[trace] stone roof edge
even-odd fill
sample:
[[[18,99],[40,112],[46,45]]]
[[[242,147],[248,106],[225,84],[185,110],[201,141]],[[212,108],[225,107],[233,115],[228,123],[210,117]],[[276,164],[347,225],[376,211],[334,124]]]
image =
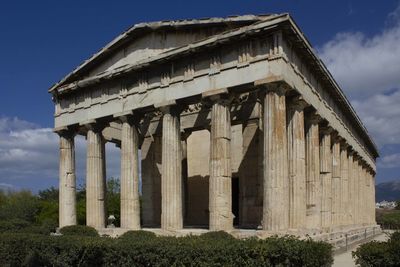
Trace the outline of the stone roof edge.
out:
[[[121,44],[128,39],[132,38],[141,30],[153,30],[170,27],[186,27],[199,25],[231,23],[240,22],[252,21],[256,22],[275,15],[277,14],[261,14],[259,15],[251,15],[229,16],[225,18],[216,17],[214,18],[187,19],[179,20],[170,20],[151,22],[145,22],[136,24],[131,27],[119,35],[90,57],[79,65],[71,72],[51,87],[48,91],[51,92],[55,90],[81,71],[90,64],[92,64],[96,61],[101,60],[103,56],[106,57],[116,49],[118,49]]]

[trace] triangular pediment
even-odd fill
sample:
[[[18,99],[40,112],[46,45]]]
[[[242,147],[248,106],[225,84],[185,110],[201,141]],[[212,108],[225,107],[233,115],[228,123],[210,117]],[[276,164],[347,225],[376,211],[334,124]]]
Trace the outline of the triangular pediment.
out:
[[[77,67],[74,71],[69,74],[59,82],[50,88],[51,91],[67,83],[86,78],[98,75],[104,72],[120,68],[129,64],[134,64],[140,61],[160,54],[169,50],[195,42],[223,32],[252,24],[268,18],[272,15],[261,15],[259,16],[249,15],[243,16],[234,16],[226,18],[213,18],[189,20],[169,21],[163,21],[157,22],[136,24],[125,32],[120,35],[108,44],[97,53]]]

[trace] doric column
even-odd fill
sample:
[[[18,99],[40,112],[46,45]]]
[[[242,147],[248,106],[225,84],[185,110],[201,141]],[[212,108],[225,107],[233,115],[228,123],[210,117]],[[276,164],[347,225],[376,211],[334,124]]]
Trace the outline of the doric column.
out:
[[[350,224],[349,205],[349,195],[348,170],[348,166],[347,143],[343,140],[340,147],[340,155],[341,177],[341,187],[340,208],[341,212],[340,213],[341,217],[340,218],[340,225],[346,225]]]
[[[210,230],[214,231],[223,230],[231,230],[233,227],[232,200],[231,175],[231,164],[230,159],[231,155],[230,151],[231,137],[231,125],[229,104],[224,99],[218,99],[213,102],[211,113],[210,156],[209,201],[209,212],[210,210],[209,226]]]
[[[307,103],[299,97],[297,97],[288,102],[287,122],[288,124],[287,132],[288,138],[288,151],[289,173],[289,227],[293,229],[305,228],[306,224],[306,178],[305,145],[304,109],[307,105]]]
[[[167,230],[178,230],[183,228],[183,200],[182,195],[183,191],[182,174],[182,161],[181,142],[180,123],[179,112],[176,107],[170,106],[161,108],[163,112],[162,127],[162,167],[161,190],[162,205],[161,220],[161,228]]]
[[[264,99],[264,117],[263,129],[264,136],[263,140],[264,150],[264,173],[263,178],[264,188],[263,211],[263,216],[262,225],[264,230],[273,231],[286,230],[289,226],[289,202],[288,173],[287,142],[286,119],[285,88],[279,84],[269,84],[266,88],[266,93]]]
[[[360,224],[360,177],[360,171],[358,159],[359,158],[358,155],[357,156],[353,156],[354,162],[354,173],[353,175],[355,179],[355,220],[357,225]]]
[[[369,188],[369,182],[366,178],[366,165],[364,161],[363,160],[361,168],[362,178],[362,208],[363,214],[362,221],[364,225],[368,223],[368,217],[367,219],[368,214],[369,198],[368,192]]]
[[[336,134],[333,139],[332,152],[332,224],[335,226],[340,225],[340,217],[341,209],[340,211],[341,193],[341,182],[340,149],[340,139]]]
[[[360,224],[364,225],[365,223],[365,199],[364,195],[365,195],[366,182],[363,175],[363,164],[360,158],[359,174],[360,192],[359,199],[360,217]]]
[[[59,227],[61,228],[65,226],[72,225],[76,225],[77,221],[76,214],[76,185],[75,162],[75,153],[74,138],[75,134],[70,131],[63,131],[58,133],[60,137],[60,143],[59,176]]]
[[[87,160],[86,183],[86,221],[88,226],[91,226],[97,229],[105,227],[106,216],[105,205],[106,178],[105,167],[105,142],[102,135],[102,131],[103,127],[95,124],[87,125],[88,129],[87,134]]]
[[[140,229],[140,214],[139,191],[139,163],[138,158],[139,136],[137,126],[132,118],[125,116],[119,118],[122,122],[121,133],[121,178],[120,182],[121,192],[121,228],[133,229],[135,230]]]
[[[371,194],[372,200],[371,206],[372,204],[371,222],[374,226],[376,223],[376,216],[375,195],[375,179],[373,171],[372,170],[370,174],[371,184]]]
[[[320,154],[320,168],[321,190],[321,225],[324,230],[329,230],[332,224],[332,161],[331,140],[331,136],[332,128],[322,128],[321,131]]]
[[[308,228],[313,229],[319,229],[321,226],[321,190],[320,169],[319,134],[319,123],[321,119],[316,113],[306,116],[307,131],[306,132],[306,186],[307,208],[307,213],[306,224]]]
[[[348,187],[349,197],[348,201],[349,215],[349,224],[355,225],[355,218],[354,214],[355,210],[354,203],[355,198],[354,195],[354,178],[353,165],[354,167],[353,158],[353,150],[349,149],[347,155],[348,153],[348,175],[347,173],[348,179]]]

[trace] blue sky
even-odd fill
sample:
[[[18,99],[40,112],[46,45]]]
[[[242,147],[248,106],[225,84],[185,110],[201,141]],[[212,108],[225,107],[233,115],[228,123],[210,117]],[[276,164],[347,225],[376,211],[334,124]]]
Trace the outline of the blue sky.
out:
[[[22,1],[2,1],[0,10],[0,185],[17,189],[28,188],[35,191],[58,183],[58,138],[49,130],[53,125],[53,104],[47,90],[53,84],[131,25],[139,22],[187,18],[220,17],[231,15],[277,13],[289,12],[305,34],[340,84],[379,147],[381,154],[378,164],[377,182],[387,181],[400,178],[400,2],[388,0],[382,1],[331,1],[294,0],[200,1],[99,1]],[[119,153],[115,147],[108,145],[108,176],[119,176]],[[79,180],[83,182],[85,145],[83,139],[77,139],[77,159]]]

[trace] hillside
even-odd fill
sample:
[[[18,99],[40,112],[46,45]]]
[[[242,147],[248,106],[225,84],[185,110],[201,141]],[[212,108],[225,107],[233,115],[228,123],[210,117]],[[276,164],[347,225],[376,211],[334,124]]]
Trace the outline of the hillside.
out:
[[[383,183],[376,185],[376,202],[379,202],[383,200],[391,201],[400,200],[400,180],[394,180],[396,181],[392,181]]]

